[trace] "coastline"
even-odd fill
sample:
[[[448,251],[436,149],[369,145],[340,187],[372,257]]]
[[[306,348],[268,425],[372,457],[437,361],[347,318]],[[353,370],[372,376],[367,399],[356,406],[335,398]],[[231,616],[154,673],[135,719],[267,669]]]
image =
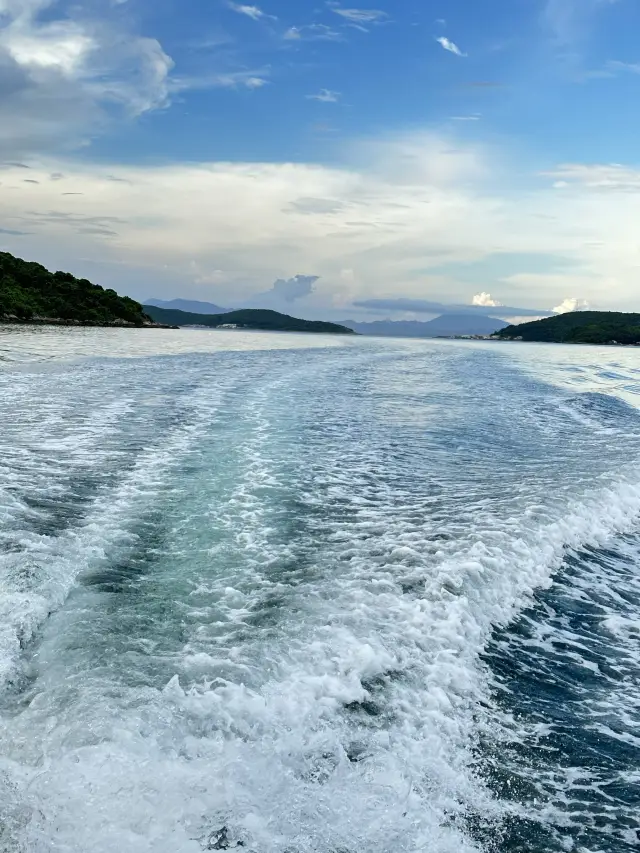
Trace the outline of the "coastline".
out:
[[[0,325],[42,325],[84,327],[113,328],[134,328],[141,329],[145,328],[168,329],[177,329],[181,327],[175,325],[158,323],[153,321],[146,321],[139,323],[135,323],[124,320],[117,320],[101,322],[64,318],[34,316],[28,319],[19,318],[15,315],[0,315]]]

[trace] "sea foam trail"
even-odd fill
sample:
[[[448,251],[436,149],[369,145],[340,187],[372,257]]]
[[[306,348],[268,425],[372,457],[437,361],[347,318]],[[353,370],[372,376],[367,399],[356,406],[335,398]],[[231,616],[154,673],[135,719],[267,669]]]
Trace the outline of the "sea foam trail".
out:
[[[479,735],[503,726],[492,708],[491,680],[479,657],[496,626],[506,626],[550,580],[571,548],[604,545],[614,533],[633,528],[640,508],[640,471],[620,465],[640,448],[635,412],[627,406],[610,425],[606,400],[598,399],[589,417],[574,418],[584,399],[522,376],[489,351],[439,347],[385,345],[361,350],[163,361],[163,389],[179,395],[188,426],[178,416],[140,469],[126,470],[91,503],[95,527],[85,543],[102,542],[99,560],[83,560],[79,583],[21,659],[25,681],[19,694],[7,694],[2,754],[5,849],[27,851],[195,851],[239,844],[255,852],[480,851],[490,835],[499,840],[513,814],[513,803],[495,796],[478,766]],[[150,365],[117,366],[117,387],[129,387],[133,401],[149,393]],[[157,437],[168,395],[151,410],[145,430]],[[111,512],[120,489],[126,493],[122,511]]]
[[[71,384],[70,394],[48,404],[38,403],[19,413],[7,403],[3,435],[9,447],[0,464],[3,486],[0,497],[3,526],[0,539],[0,684],[15,674],[15,662],[48,615],[63,603],[79,574],[108,561],[131,548],[136,539],[135,526],[165,489],[171,489],[171,474],[193,448],[204,428],[210,428],[218,400],[208,389],[206,401],[194,394],[187,400],[171,400],[161,392],[157,401],[118,396],[123,389],[114,389],[118,399],[102,401],[103,388],[80,389]],[[4,388],[13,395],[17,383],[23,385],[25,395],[42,401],[32,376],[11,376]],[[146,432],[145,415],[167,405],[172,411],[162,411],[155,434]],[[85,389],[89,396],[78,402],[71,394]]]

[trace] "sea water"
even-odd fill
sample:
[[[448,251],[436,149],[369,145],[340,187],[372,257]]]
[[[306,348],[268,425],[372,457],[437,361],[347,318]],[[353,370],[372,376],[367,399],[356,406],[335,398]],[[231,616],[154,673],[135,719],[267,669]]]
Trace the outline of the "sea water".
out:
[[[241,332],[0,328],[0,850],[12,853],[183,853],[241,847],[248,853],[467,853],[471,851],[613,853],[638,850],[640,784],[640,353],[630,349],[473,342],[383,340]]]

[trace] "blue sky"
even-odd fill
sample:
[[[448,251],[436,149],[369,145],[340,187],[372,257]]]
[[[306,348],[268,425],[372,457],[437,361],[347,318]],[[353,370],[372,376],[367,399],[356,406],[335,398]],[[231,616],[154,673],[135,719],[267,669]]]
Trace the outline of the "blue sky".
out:
[[[515,0],[344,3],[279,0],[239,3],[216,0],[87,0],[0,0],[0,248],[87,276],[139,298],[185,296],[226,304],[249,303],[280,278],[319,276],[309,291],[297,297],[294,313],[316,316],[364,316],[352,303],[397,299],[510,305],[546,309],[588,304],[605,309],[635,308],[640,251],[633,225],[640,213],[637,99],[640,88],[639,7],[633,0]]]

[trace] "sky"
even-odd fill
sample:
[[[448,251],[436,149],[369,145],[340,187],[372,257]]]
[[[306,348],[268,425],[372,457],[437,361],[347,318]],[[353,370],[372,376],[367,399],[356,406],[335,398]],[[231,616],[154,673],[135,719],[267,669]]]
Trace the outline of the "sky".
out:
[[[227,305],[269,304],[300,316],[336,318],[430,317],[438,305],[474,305],[477,311],[514,316],[589,307],[606,310],[639,310],[640,235],[640,169],[638,97],[640,93],[640,5],[634,0],[369,0],[362,6],[336,0],[260,0],[260,4],[209,0],[0,0],[0,250],[80,275],[138,299],[183,297]]]

